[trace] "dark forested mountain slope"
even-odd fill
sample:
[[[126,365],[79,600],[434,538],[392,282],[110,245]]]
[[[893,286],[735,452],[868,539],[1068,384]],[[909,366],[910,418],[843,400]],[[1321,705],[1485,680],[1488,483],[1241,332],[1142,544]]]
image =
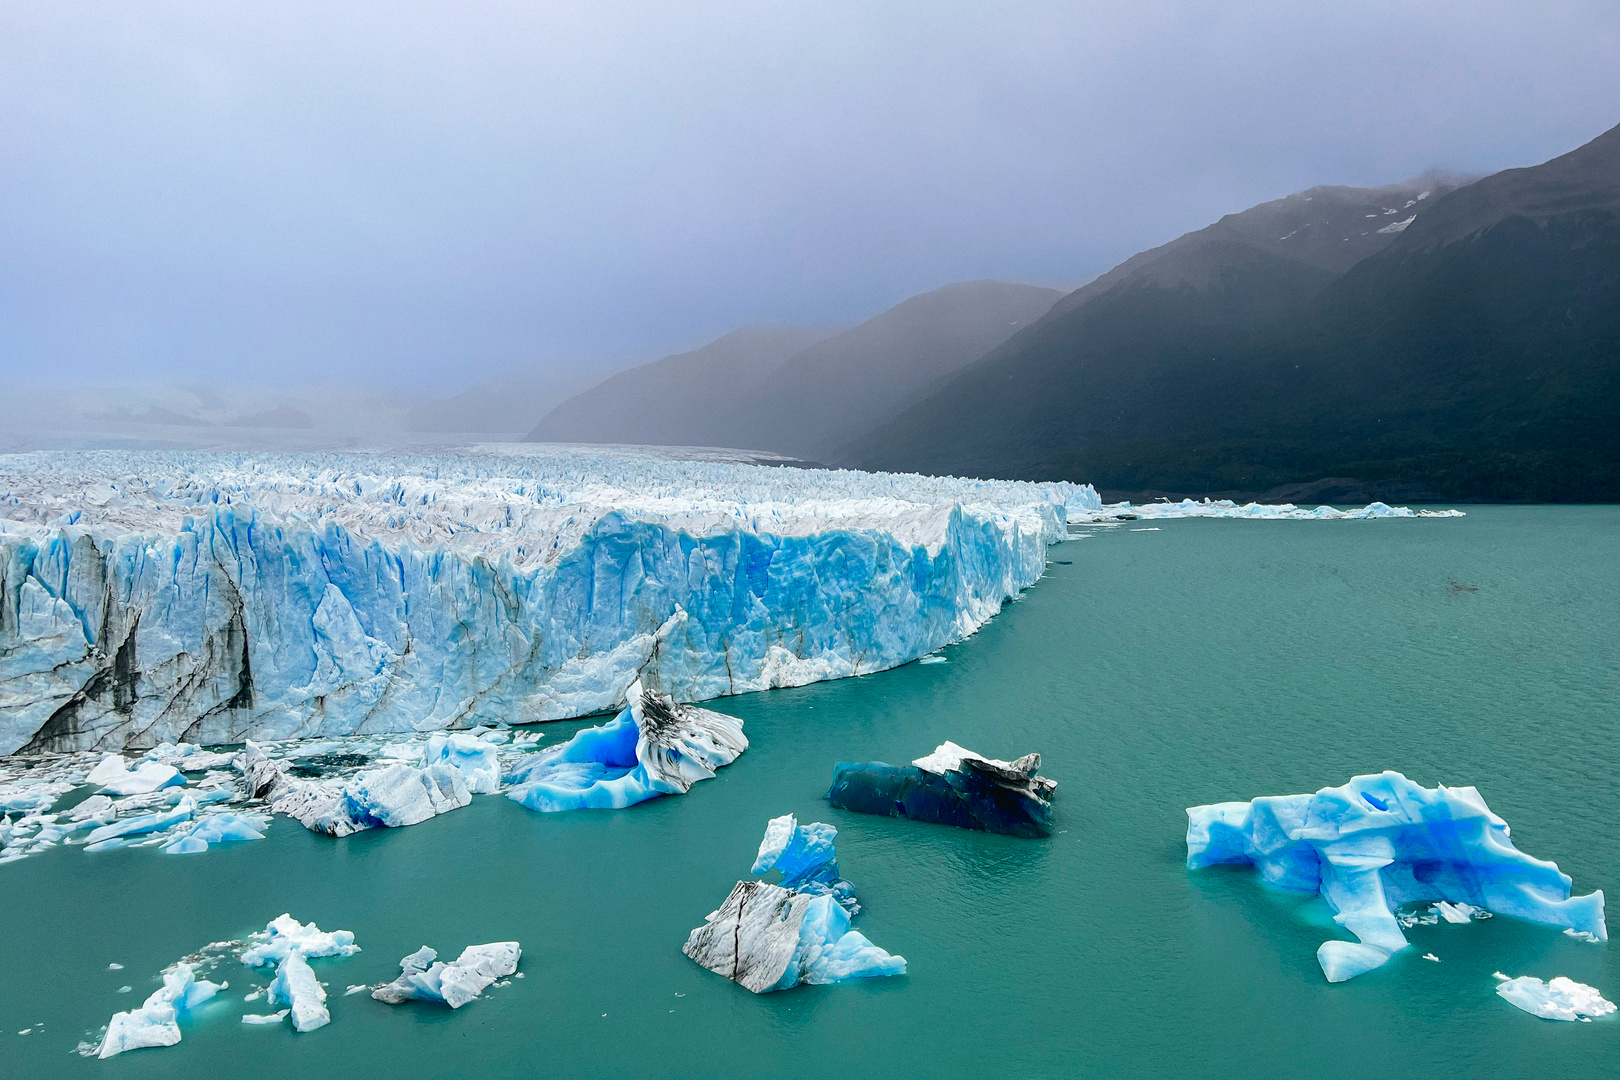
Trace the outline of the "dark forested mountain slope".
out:
[[[1365,222],[1392,224],[1338,239],[1346,248],[1383,242],[1346,269],[1335,260],[1326,222],[1353,226],[1353,211],[1324,219],[1322,236],[1295,250],[1260,220],[1304,196],[1258,207],[1136,258],[1057,304],[1049,315],[941,386],[935,393],[847,448],[838,458],[859,465],[984,475],[1084,479],[1114,491],[1259,492],[1332,478],[1362,494],[1495,499],[1615,499],[1620,491],[1620,128],[1541,166],[1504,172],[1449,192],[1436,180],[1427,199],[1375,198],[1382,206]]]

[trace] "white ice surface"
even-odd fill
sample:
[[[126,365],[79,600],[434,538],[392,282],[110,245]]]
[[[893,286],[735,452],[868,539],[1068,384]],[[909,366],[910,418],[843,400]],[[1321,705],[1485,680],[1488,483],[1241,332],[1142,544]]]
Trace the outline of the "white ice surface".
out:
[[[1596,988],[1564,977],[1556,977],[1545,983],[1540,979],[1528,976],[1509,979],[1500,975],[1496,993],[1522,1010],[1547,1019],[1569,1021],[1603,1016],[1616,1012],[1616,1005],[1604,998]]]
[[[279,963],[276,976],[266,989],[267,1002],[272,1005],[283,1004],[289,1006],[294,1028],[300,1032],[310,1032],[330,1023],[330,1014],[325,1005],[326,994],[301,951],[293,947]]]
[[[346,930],[323,932],[315,923],[303,924],[286,912],[271,921],[264,931],[253,934],[251,940],[256,943],[240,955],[241,962],[250,966],[267,966],[280,963],[295,951],[306,957],[351,956],[360,951],[360,947],[354,944],[354,933]]]
[[[214,996],[222,987],[211,982],[196,980],[190,964],[180,963],[163,973],[163,987],[150,995],[139,1009],[117,1013],[111,1019],[96,1056],[106,1058],[134,1049],[174,1045],[182,1040],[177,1017]]]

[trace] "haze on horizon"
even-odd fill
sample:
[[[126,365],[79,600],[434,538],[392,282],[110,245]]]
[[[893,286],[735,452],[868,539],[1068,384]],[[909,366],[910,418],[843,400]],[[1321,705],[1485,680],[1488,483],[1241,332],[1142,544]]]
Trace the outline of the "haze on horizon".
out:
[[[742,325],[852,324],[912,295],[955,281],[989,278],[1071,288],[1129,256],[1244,207],[1318,184],[1380,184],[1439,167],[1475,173],[1540,162],[1613,126],[1620,94],[1620,7],[1591,0],[1375,2],[1334,10],[1277,0],[1095,4],[603,3],[90,3],[67,0],[0,5],[0,374],[12,388],[54,381],[349,381],[448,394],[494,371],[549,368],[602,372],[701,343]]]

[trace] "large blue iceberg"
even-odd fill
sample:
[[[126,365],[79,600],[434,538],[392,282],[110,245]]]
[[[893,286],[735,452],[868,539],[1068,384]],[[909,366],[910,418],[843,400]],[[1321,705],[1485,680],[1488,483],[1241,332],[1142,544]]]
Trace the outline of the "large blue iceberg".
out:
[[[1253,864],[1267,883],[1288,890],[1320,894],[1336,913],[1334,919],[1359,941],[1329,940],[1318,949],[1318,961],[1329,982],[1342,982],[1384,964],[1393,953],[1408,946],[1395,910],[1403,904],[1447,900],[1560,927],[1606,941],[1603,892],[1571,897],[1572,880],[1553,863],[1526,856],[1512,845],[1507,823],[1491,811],[1475,787],[1424,788],[1394,771],[1355,777],[1346,785],[1309,794],[1267,797],[1188,808],[1187,859],[1190,870],[1222,863]]]
[[[741,720],[712,711],[680,704],[645,687],[637,680],[627,693],[627,705],[611,722],[579,731],[567,743],[529,755],[505,777],[511,786],[507,795],[533,811],[549,812],[577,809],[621,808],[666,794],[684,794],[696,782],[713,777],[717,769],[733,762],[748,747]]]
[[[915,760],[911,766],[892,766],[881,762],[837,763],[827,798],[836,808],[1027,837],[1043,837],[1051,835],[1051,804],[1057,782],[1038,775],[1040,756],[1032,753],[1011,762],[986,758],[947,740],[931,754]]]
[[[837,830],[821,822],[802,826],[790,815],[770,820],[753,872],[782,871],[784,880],[781,886],[754,880],[738,882],[721,907],[692,932],[682,950],[697,963],[759,994],[806,984],[831,984],[906,973],[905,958],[887,953],[851,927],[851,913],[858,908],[849,883],[837,877],[836,856],[832,842]]]

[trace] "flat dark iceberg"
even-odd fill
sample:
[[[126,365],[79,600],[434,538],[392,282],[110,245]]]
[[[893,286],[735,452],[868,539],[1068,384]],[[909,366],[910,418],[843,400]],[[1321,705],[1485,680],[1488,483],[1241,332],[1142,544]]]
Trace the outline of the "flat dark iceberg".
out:
[[[1046,837],[1052,835],[1051,804],[1057,782],[1037,775],[1040,765],[1039,754],[1030,754],[1011,762],[985,758],[947,741],[932,754],[905,766],[893,766],[882,762],[836,763],[833,783],[826,796],[834,807],[875,815],[896,817],[1024,837]]]

